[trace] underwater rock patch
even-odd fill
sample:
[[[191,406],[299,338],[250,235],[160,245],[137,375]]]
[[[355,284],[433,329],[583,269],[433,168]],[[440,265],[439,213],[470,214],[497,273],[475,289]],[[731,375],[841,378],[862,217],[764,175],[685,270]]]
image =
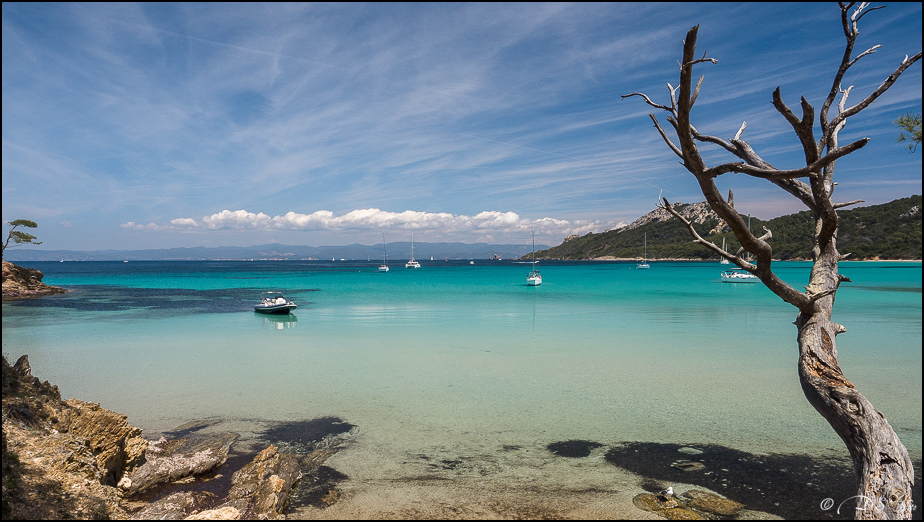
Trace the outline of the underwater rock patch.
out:
[[[603,446],[603,444],[597,442],[582,440],[569,440],[558,442],[550,443],[547,447],[551,452],[559,456],[571,458],[581,458],[589,456],[592,450]]]

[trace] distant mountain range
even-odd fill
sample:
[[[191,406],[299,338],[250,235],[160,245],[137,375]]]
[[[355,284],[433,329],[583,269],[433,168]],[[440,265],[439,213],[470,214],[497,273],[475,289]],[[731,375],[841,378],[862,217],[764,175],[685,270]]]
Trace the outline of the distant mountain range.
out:
[[[663,210],[658,209],[645,215],[626,227],[597,234],[589,233],[583,236],[569,236],[561,245],[535,253],[537,258],[573,260],[604,259],[638,259],[643,257],[646,233],[649,259],[719,259],[710,250],[694,243],[686,227]],[[837,249],[843,254],[852,253],[848,260],[891,259],[922,259],[922,233],[921,194],[884,204],[837,211],[840,217]],[[763,235],[763,226],[772,231],[772,237],[769,241],[776,259],[787,260],[809,259],[812,243],[813,221],[810,212],[805,211],[764,221],[755,218],[751,219],[751,229],[758,235]],[[675,208],[693,223],[701,236],[719,246],[725,239],[727,252],[735,252],[740,245],[728,227],[711,209],[705,201],[691,204],[676,204]]]
[[[5,254],[6,261],[50,261],[169,260],[322,260],[337,259],[382,261],[382,245],[368,245],[354,244],[343,246],[311,246],[268,244],[248,247],[196,247],[161,249],[83,251],[65,250],[47,250],[16,248],[8,248]],[[497,256],[504,259],[518,258],[532,252],[532,245],[502,244],[430,243],[414,242],[414,256],[418,259],[487,259]],[[409,242],[387,243],[389,261],[407,260],[411,250]],[[537,248],[548,248],[548,245],[537,245]]]

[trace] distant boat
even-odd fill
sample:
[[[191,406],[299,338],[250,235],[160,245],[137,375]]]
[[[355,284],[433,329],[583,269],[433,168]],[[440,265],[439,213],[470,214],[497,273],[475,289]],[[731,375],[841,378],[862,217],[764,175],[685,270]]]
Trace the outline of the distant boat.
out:
[[[414,244],[413,233],[412,231],[411,252],[410,258],[406,264],[406,268],[420,268],[421,264],[414,259]]]
[[[537,286],[542,284],[542,277],[540,273],[536,268],[535,253],[535,236],[534,231],[532,235],[533,249],[532,254],[533,260],[532,262],[533,266],[533,270],[528,274],[527,281],[527,286]]]
[[[387,255],[385,237],[383,232],[383,264],[379,266],[378,270],[381,272],[388,272],[389,268],[387,265]]]
[[[646,269],[650,268],[650,266],[647,261],[647,232],[645,233],[644,246],[645,257],[642,262],[637,264],[637,269]]]
[[[732,269],[721,272],[721,279],[723,282],[738,283],[751,283],[760,282],[760,279],[756,276],[750,273],[740,269]]]
[[[721,264],[728,264],[730,263],[729,260],[723,257],[720,261]],[[722,250],[725,251],[726,249],[725,239],[723,236],[723,241]]]
[[[269,292],[261,292],[261,302],[254,305],[254,311],[259,313],[272,314],[286,314],[298,307],[295,303],[286,299],[280,291],[271,291]]]
[[[723,271],[720,275],[722,282],[741,283],[751,283],[760,282],[760,279],[756,276],[742,269],[735,268]],[[750,232],[750,223],[751,219],[749,214],[748,219],[748,227]],[[747,253],[747,261],[750,262],[750,252]]]

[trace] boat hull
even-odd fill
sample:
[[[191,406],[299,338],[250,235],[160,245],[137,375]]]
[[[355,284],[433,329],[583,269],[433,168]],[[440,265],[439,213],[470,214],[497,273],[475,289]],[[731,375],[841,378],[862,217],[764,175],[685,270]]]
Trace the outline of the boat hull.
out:
[[[254,305],[254,311],[258,313],[269,314],[288,314],[298,306],[294,303],[285,303],[287,304],[271,305],[266,305],[260,304]]]
[[[735,283],[756,283],[761,282],[759,278],[751,274],[738,271],[734,272],[728,271],[726,272],[722,272],[721,277],[722,282]]]

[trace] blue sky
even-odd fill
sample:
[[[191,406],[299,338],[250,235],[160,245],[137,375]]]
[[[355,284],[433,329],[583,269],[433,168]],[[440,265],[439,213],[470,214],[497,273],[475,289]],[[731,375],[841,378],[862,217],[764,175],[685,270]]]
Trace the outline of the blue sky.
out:
[[[642,90],[659,103],[669,103],[666,81],[677,85],[682,41],[689,27],[700,24],[698,47],[719,63],[697,67],[706,78],[692,118],[699,131],[729,139],[746,120],[744,139],[777,168],[797,168],[802,155],[791,129],[770,103],[772,90],[781,85],[784,101],[798,109],[800,95],[819,108],[845,47],[836,3],[530,4],[161,4],[48,4],[4,2],[3,7],[2,220],[32,219],[43,248],[93,250],[265,244],[337,245],[401,240],[470,242],[529,243],[533,229],[538,243],[559,244],[566,235],[599,232],[628,223],[655,208],[659,193],[681,203],[704,200],[695,182],[663,143],[646,115],[653,110],[639,98],[621,99],[620,95]],[[888,92],[841,131],[841,143],[869,136],[869,146],[838,162],[836,199],[878,204],[922,192],[921,155],[895,143],[894,119],[906,112],[921,112],[921,63],[917,63]],[[856,54],[879,43],[883,47],[850,70],[845,81],[855,103],[881,83],[906,55],[921,50],[921,3],[896,3],[862,18]],[[737,209],[764,219],[802,210],[792,198],[768,182],[727,174],[719,186],[734,189]],[[705,159],[712,165],[732,158],[704,147]]]

